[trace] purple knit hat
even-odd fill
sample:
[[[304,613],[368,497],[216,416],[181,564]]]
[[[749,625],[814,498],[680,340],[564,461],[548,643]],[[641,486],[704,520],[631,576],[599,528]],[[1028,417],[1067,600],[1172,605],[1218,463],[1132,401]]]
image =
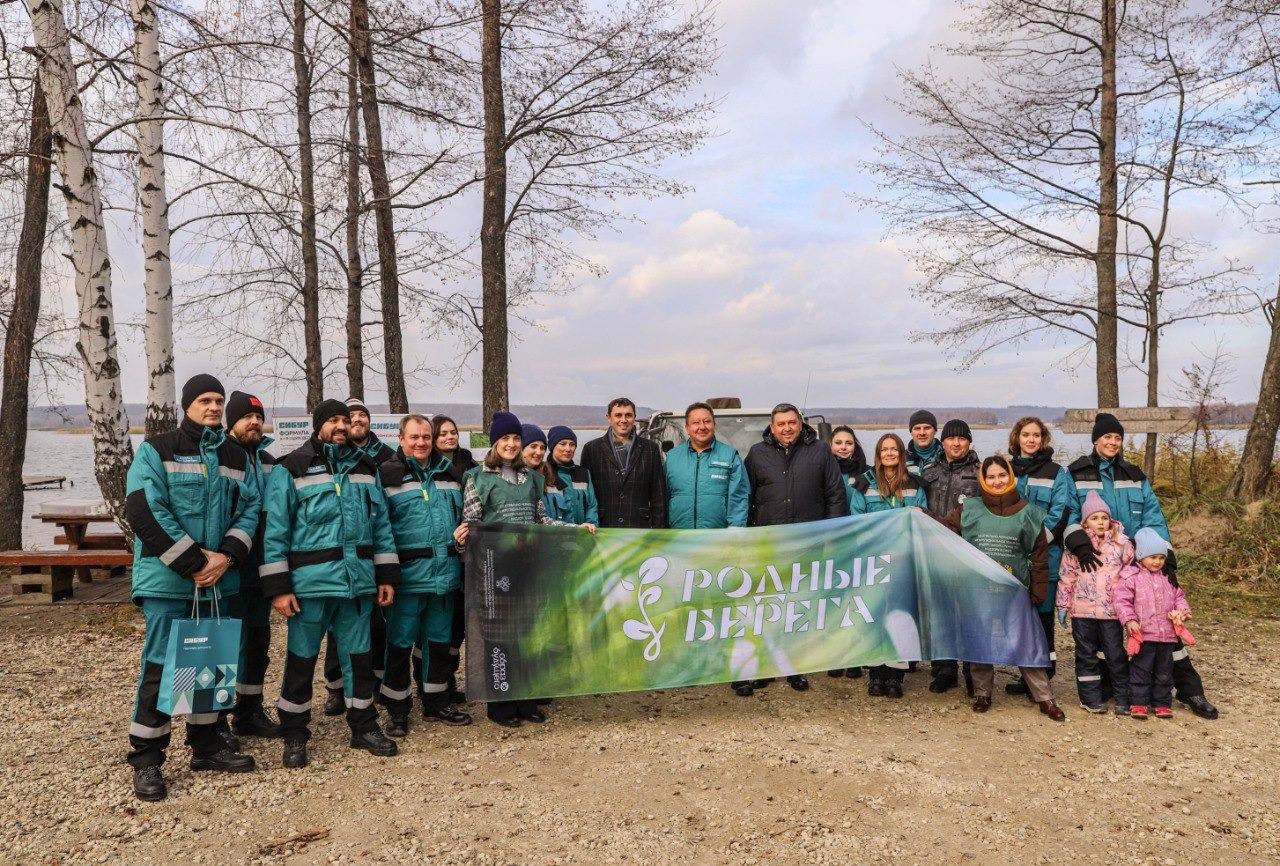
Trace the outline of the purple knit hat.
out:
[[[1081,511],[1082,519],[1086,519],[1093,514],[1100,512],[1104,512],[1110,517],[1112,517],[1112,512],[1108,505],[1096,491],[1090,490],[1086,497]]]

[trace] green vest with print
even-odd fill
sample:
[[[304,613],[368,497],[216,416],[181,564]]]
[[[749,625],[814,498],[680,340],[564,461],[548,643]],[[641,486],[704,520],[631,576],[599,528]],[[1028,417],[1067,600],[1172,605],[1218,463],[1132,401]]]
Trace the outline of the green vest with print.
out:
[[[995,514],[988,510],[980,495],[965,498],[961,512],[961,536],[999,564],[1029,589],[1030,583],[1030,555],[1043,528],[1045,513],[1041,508],[1029,503],[1015,514],[1006,517]]]
[[[537,523],[537,506],[544,494],[545,479],[539,474],[526,471],[524,483],[514,484],[503,479],[499,473],[486,471],[480,466],[469,471],[477,495],[483,507],[483,522],[489,523],[494,522],[528,524]]]

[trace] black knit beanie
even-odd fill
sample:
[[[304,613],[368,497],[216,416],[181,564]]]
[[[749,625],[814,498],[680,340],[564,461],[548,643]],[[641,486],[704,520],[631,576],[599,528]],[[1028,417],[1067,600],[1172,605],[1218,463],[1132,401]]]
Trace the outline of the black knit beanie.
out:
[[[927,424],[936,430],[938,427],[936,416],[932,412],[922,409],[913,413],[910,417],[908,428],[909,431],[919,424]]]
[[[340,415],[350,418],[350,411],[344,402],[334,399],[326,399],[320,403],[313,413],[313,432],[318,433],[322,425],[329,419],[335,416]]]
[[[1098,413],[1095,418],[1090,441],[1095,442],[1105,435],[1111,433],[1115,433],[1124,436],[1124,429],[1121,423],[1113,414],[1107,413]]]
[[[227,400],[224,415],[225,426],[230,429],[241,419],[247,415],[257,413],[265,422],[265,410],[260,399],[253,395],[238,391],[233,391]]]
[[[947,422],[943,428],[940,438],[944,440],[951,437],[957,436],[962,437],[972,442],[972,434],[969,425],[964,421],[960,419],[952,419]]]
[[[209,374],[199,374],[189,379],[182,388],[181,405],[184,412],[188,409],[193,402],[202,394],[214,392],[225,397],[225,389],[221,382],[215,377]]]

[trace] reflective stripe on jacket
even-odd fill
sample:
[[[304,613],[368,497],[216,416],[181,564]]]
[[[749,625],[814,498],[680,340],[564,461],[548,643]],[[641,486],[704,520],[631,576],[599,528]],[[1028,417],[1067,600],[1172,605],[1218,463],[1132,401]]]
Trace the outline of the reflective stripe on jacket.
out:
[[[1051,535],[1048,557],[1050,586],[1048,596],[1039,609],[1043,612],[1051,612],[1055,601],[1056,587],[1060,575],[1062,554],[1062,538],[1069,521],[1069,515],[1074,495],[1074,483],[1068,470],[1052,460],[1053,448],[1045,448],[1029,460],[1016,458],[1012,461],[1019,493],[1026,500],[1042,509],[1046,513],[1045,527]]]
[[[427,468],[399,449],[378,468],[389,509],[390,524],[399,557],[401,574],[398,592],[444,594],[454,591],[459,586],[462,568],[453,533],[462,520],[462,472],[456,469],[448,458],[433,453]]]
[[[891,499],[882,496],[878,488],[874,469],[869,469],[856,479],[851,487],[850,501],[852,514],[865,514],[915,506],[923,509],[927,508],[927,500],[923,489],[917,477],[908,473],[907,486],[902,489],[897,497]]]
[[[202,548],[226,553],[242,563],[249,559],[260,512],[260,497],[256,486],[245,476],[249,458],[241,447],[227,438],[222,427],[204,427],[184,417],[179,429],[148,438],[140,446],[126,475],[126,515],[135,534],[132,596],[135,601],[144,597],[191,599],[194,593],[192,575],[206,564]],[[239,570],[232,566],[218,582],[218,590],[224,596],[235,594],[239,587]]]
[[[1073,481],[1073,487],[1066,534],[1081,529],[1081,512],[1085,498],[1090,490],[1096,491],[1110,509],[1113,519],[1120,520],[1129,538],[1134,538],[1140,528],[1153,528],[1166,542],[1170,540],[1168,527],[1159,502],[1148,479],[1140,468],[1119,456],[1114,460],[1105,460],[1095,452],[1074,462],[1067,468]]]
[[[291,592],[301,597],[354,597],[375,594],[377,584],[395,584],[399,581],[400,568],[383,488],[372,460],[358,448],[321,443],[314,437],[278,462],[269,477],[265,500],[267,512],[263,562],[259,569],[264,595],[271,597]]]
[[[598,526],[599,518],[598,505],[590,473],[586,468],[578,464],[562,465],[552,460],[550,464],[561,481],[560,489],[555,491],[547,490],[544,497],[549,517],[568,523],[576,524],[589,523]]]

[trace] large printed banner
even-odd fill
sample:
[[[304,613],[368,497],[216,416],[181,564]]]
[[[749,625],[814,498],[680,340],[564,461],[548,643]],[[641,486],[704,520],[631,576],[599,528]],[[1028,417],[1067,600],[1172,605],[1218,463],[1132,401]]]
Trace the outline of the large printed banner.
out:
[[[1003,568],[931,518],[911,508],[876,514],[785,526],[718,530],[651,530],[601,529],[594,537],[581,528],[492,524],[473,527],[466,549],[467,695],[472,700],[508,700],[687,686],[911,660],[950,659],[1045,668],[1050,663],[1044,634],[1025,588]]]

